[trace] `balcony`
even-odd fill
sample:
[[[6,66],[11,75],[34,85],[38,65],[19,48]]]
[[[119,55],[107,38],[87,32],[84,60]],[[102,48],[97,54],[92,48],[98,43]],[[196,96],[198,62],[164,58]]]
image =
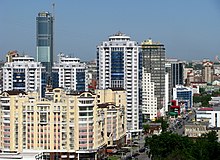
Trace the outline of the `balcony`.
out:
[[[40,122],[39,123],[43,125],[46,125],[47,123],[47,121],[45,120],[40,120]]]

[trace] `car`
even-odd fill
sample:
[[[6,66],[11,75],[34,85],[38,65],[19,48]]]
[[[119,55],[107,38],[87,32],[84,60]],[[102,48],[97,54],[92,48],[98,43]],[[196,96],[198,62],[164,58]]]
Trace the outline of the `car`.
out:
[[[143,147],[144,148],[140,148],[139,151],[141,153],[145,152],[145,148]]]
[[[136,144],[140,144],[136,141],[132,143]]]
[[[128,147],[138,147],[138,145],[136,144],[129,144]]]
[[[138,152],[135,152],[132,156],[132,157],[136,157],[140,155]]]

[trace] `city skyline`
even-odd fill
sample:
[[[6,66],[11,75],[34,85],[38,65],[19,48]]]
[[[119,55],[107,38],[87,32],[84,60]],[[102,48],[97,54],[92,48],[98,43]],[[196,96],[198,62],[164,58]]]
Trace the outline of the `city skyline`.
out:
[[[57,55],[61,52],[73,56],[78,57],[83,60],[92,60],[96,58],[96,46],[98,45],[109,36],[120,31],[131,37],[131,40],[137,41],[139,44],[143,41],[151,37],[154,41],[158,41],[162,43],[166,46],[166,54],[168,58],[176,58],[186,60],[209,58],[213,60],[216,55],[220,56],[220,39],[219,32],[220,22],[218,18],[220,15],[220,3],[216,0],[207,2],[201,0],[178,2],[171,0],[165,2],[161,0],[153,1],[134,1],[130,2],[113,0],[105,3],[99,0],[90,2],[84,1],[77,2],[67,1],[64,3],[57,1],[45,1],[41,0],[34,2],[25,0],[19,1],[6,1],[4,0],[0,2],[0,9],[2,12],[0,19],[2,21],[0,33],[1,38],[0,45],[0,59],[5,60],[5,54],[10,50],[17,50],[21,53],[27,54],[36,58],[36,26],[35,19],[37,14],[42,11],[55,12],[55,28],[54,50],[55,48],[54,58],[57,59]],[[53,3],[55,3],[55,11],[51,8]]]

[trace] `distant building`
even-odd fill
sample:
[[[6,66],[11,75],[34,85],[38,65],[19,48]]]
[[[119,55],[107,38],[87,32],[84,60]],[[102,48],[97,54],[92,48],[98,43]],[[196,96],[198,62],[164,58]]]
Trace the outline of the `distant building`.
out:
[[[46,68],[46,71],[50,74],[52,69],[53,63],[54,53],[53,55],[54,49],[53,45],[54,39],[54,31],[53,26],[54,22],[54,18],[51,13],[47,12],[40,12],[36,18],[36,40],[37,58],[37,62],[41,62]]]
[[[59,57],[58,62],[54,64],[52,72],[52,84],[53,88],[60,87],[64,88],[65,90],[82,91],[87,91],[88,89],[87,75],[86,64],[81,62],[79,58],[75,58],[66,56],[64,54],[60,54]]]
[[[22,91],[28,92],[29,91],[35,91],[39,92],[41,96],[44,96],[44,94],[46,86],[46,82],[45,69],[40,62],[36,62],[35,63],[34,58],[27,56],[16,56],[12,58],[11,62],[6,62],[2,68],[3,70],[3,91],[17,90]]]
[[[193,68],[184,68],[184,77],[185,85],[189,86],[191,83],[192,82],[194,82],[194,72]]]
[[[216,75],[220,75],[220,63],[218,62],[214,62],[213,64],[214,74]]]
[[[13,91],[9,91],[3,92],[0,96],[1,107],[0,108],[1,113],[0,118],[0,135],[2,139],[0,142],[1,151],[9,153],[12,152],[32,152],[37,151],[40,153],[35,157],[39,159],[43,158],[47,159],[57,159],[57,157],[68,159],[95,159],[100,160],[105,158],[105,151],[107,146],[111,146],[113,145],[117,147],[124,145],[126,136],[126,92],[123,90],[97,90],[96,93],[85,92],[70,94],[66,94],[63,89],[57,88],[53,90],[47,90],[45,98],[40,99],[36,92],[31,92],[27,94],[23,92]]]
[[[108,41],[104,41],[99,45],[97,47],[97,70],[98,88],[100,89],[113,88],[111,89],[124,88],[127,92],[127,128],[133,135],[137,135],[138,132],[142,131],[140,128],[142,127],[141,123],[142,117],[140,110],[141,110],[139,103],[140,99],[139,98],[140,91],[139,89],[140,73],[139,69],[140,65],[139,60],[139,54],[140,50],[137,42],[130,40],[130,37],[120,32],[119,32],[109,37]]]
[[[208,83],[211,84],[213,80],[213,75],[214,71],[213,66],[213,62],[212,62],[209,60],[203,60],[203,67],[202,71],[203,81]]]
[[[18,57],[19,56],[18,51],[9,51],[6,55],[6,62],[12,62],[12,60],[14,57]]]
[[[97,65],[96,61],[88,61],[90,62],[86,62],[87,71],[88,77],[88,90],[95,90],[97,87]]]
[[[0,62],[0,94],[3,90],[3,67],[5,63],[6,62]]]

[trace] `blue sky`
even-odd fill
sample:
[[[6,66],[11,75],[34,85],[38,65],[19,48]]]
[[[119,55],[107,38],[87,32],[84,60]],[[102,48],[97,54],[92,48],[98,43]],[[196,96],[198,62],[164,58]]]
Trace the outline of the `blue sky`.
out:
[[[51,0],[0,0],[0,59],[3,59],[5,54],[10,50],[17,50],[22,53],[36,57],[36,24],[35,19],[39,11],[52,11],[52,3],[55,3],[55,49],[56,55],[60,52],[81,58],[81,60],[91,60],[96,58],[96,46],[101,42],[108,39],[108,36],[120,31],[130,36],[132,40],[138,41],[140,43],[144,40],[151,38],[164,44],[166,48],[166,53],[167,57],[187,60],[209,58],[213,60],[216,55],[220,56],[220,4],[219,0],[133,0],[111,0],[107,1],[103,0]]]

